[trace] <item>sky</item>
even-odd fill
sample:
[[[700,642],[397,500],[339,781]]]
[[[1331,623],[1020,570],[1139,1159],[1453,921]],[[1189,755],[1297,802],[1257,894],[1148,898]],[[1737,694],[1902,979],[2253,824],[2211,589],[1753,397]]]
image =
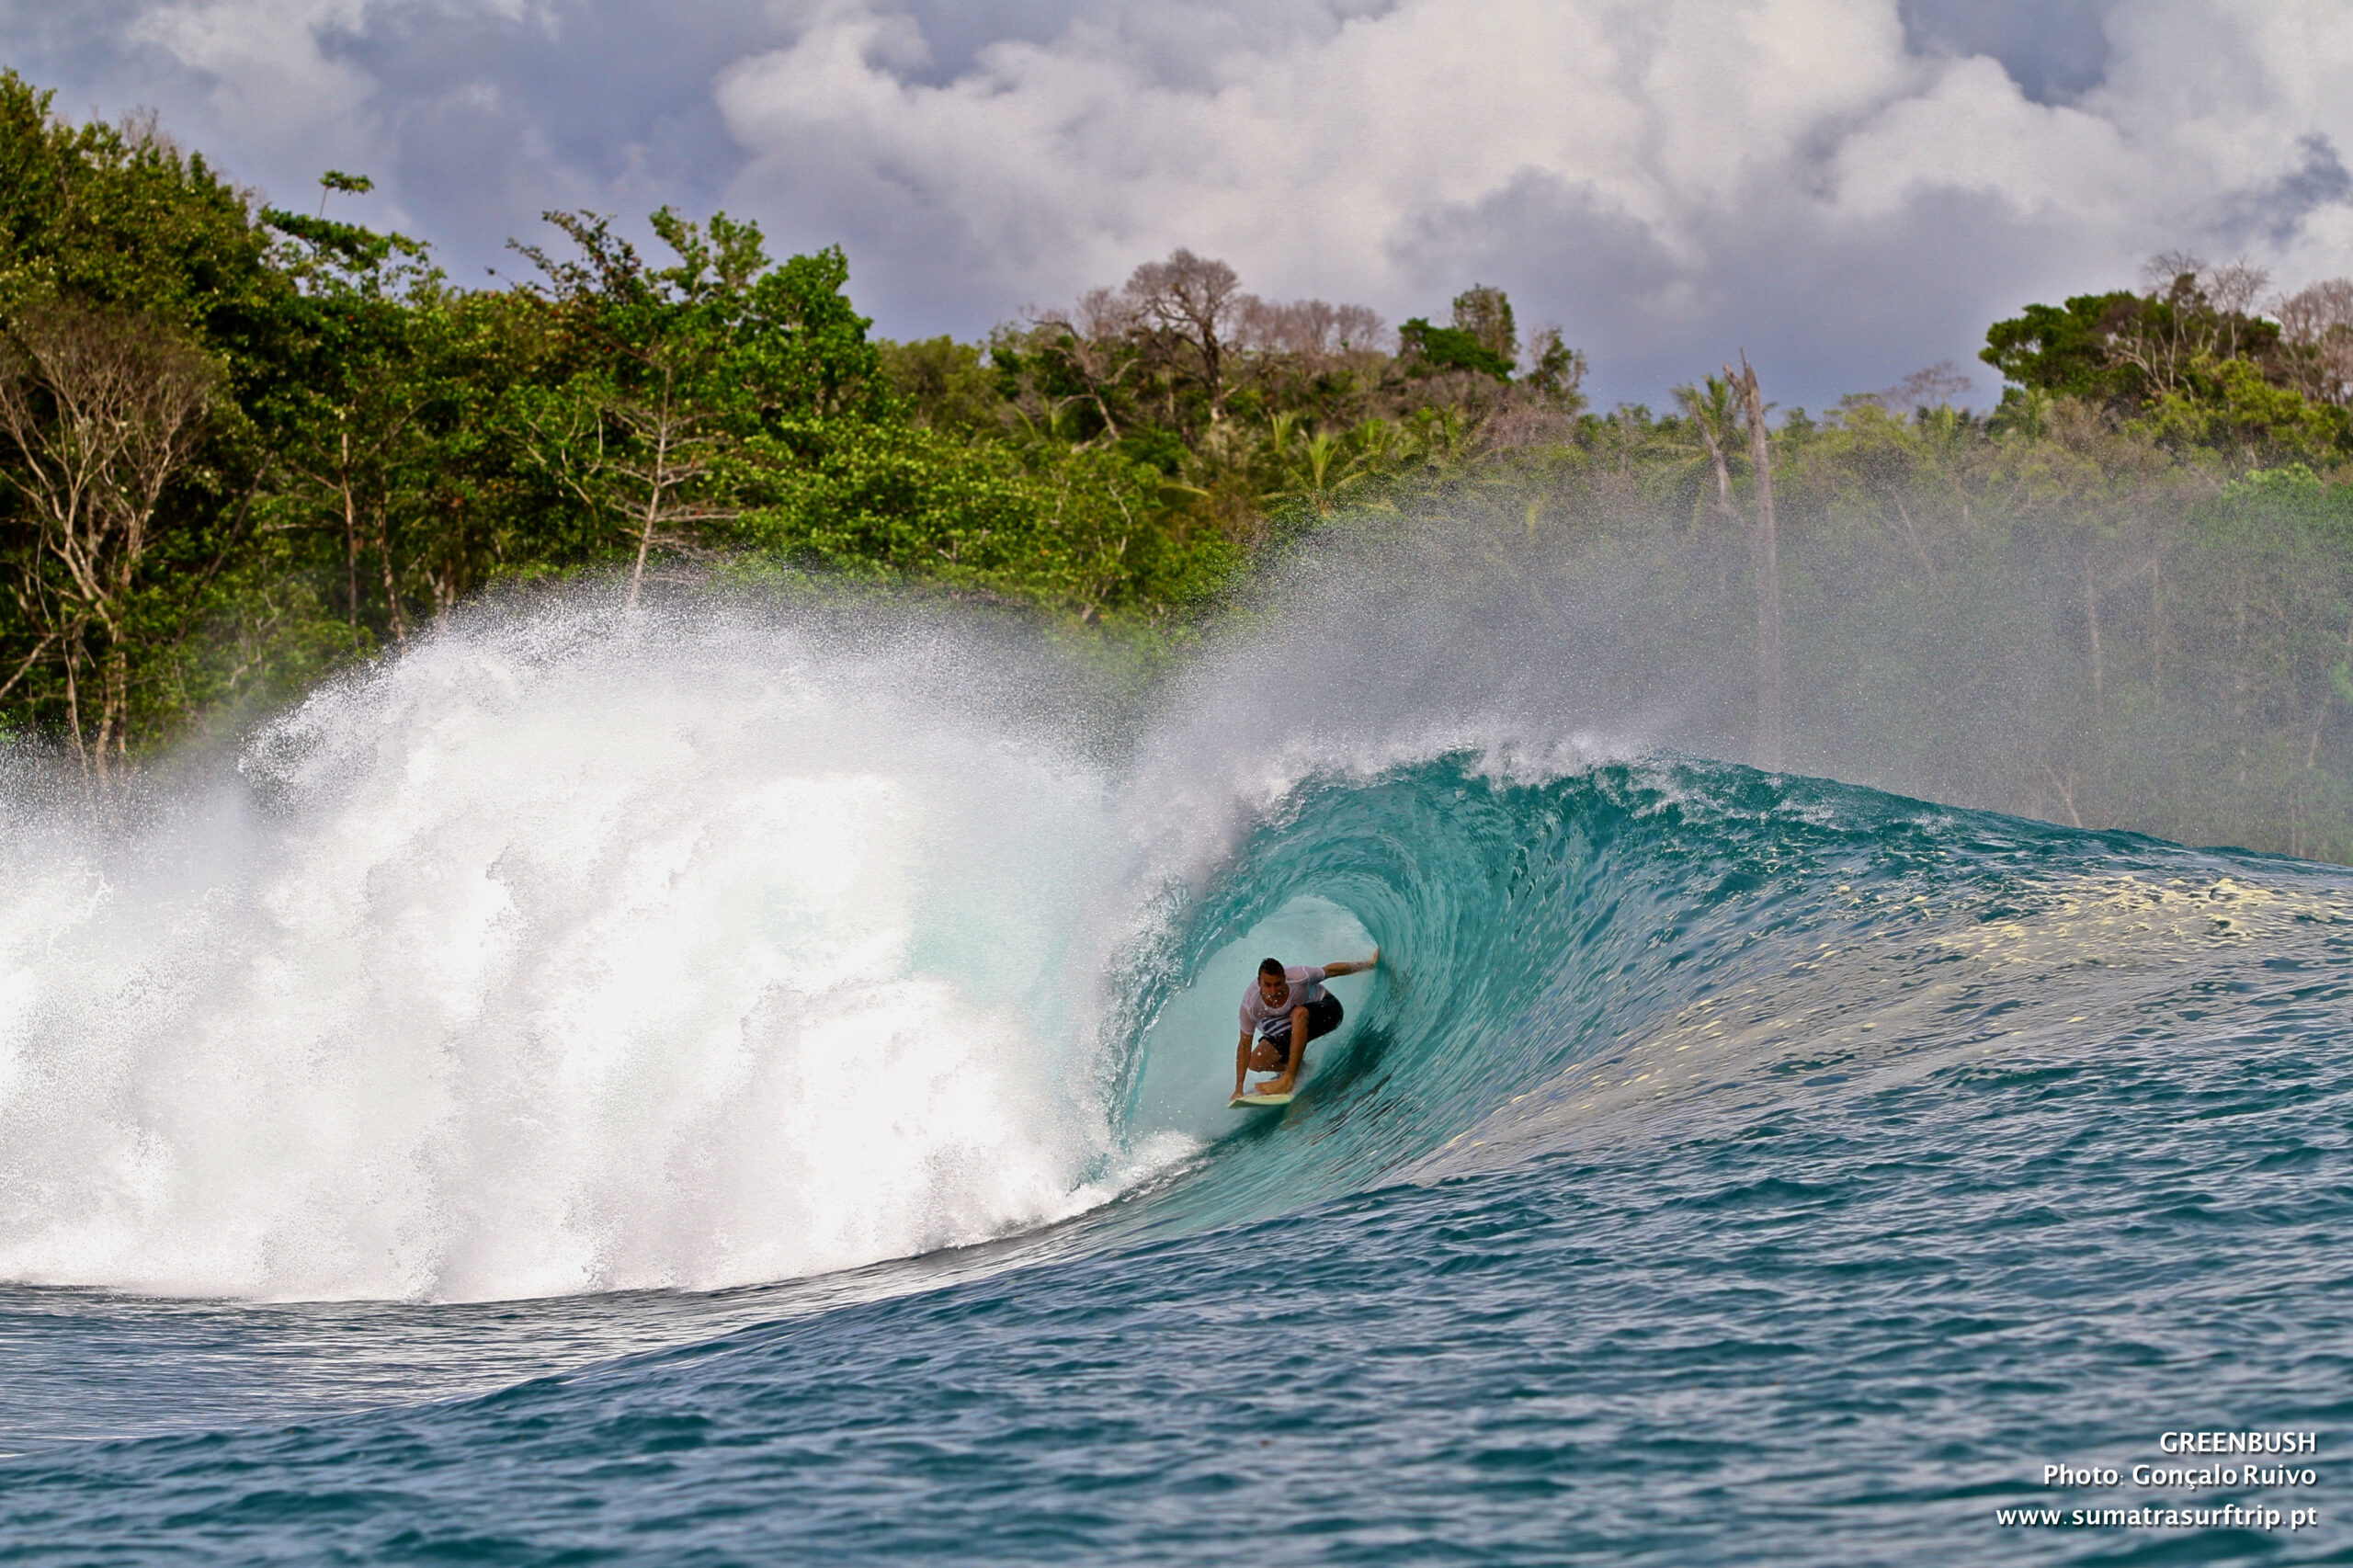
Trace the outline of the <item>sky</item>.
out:
[[[778,255],[839,243],[850,257],[852,297],[886,336],[975,335],[1183,247],[1226,259],[1262,297],[1366,303],[1390,321],[1435,316],[1473,282],[1506,289],[1524,329],[1553,323],[1588,357],[1595,401],[1650,403],[1745,351],[1778,403],[1820,407],[1948,358],[1974,373],[1978,404],[1999,389],[1975,355],[1987,324],[2032,301],[2134,284],[2147,256],[2171,249],[2256,263],[2285,289],[2353,272],[2353,10],[2346,0],[0,0],[0,56],[76,119],[156,109],[166,130],[278,204],[315,210],[324,168],[369,175],[378,189],[328,210],[423,237],[460,282],[527,272],[506,241],[547,238],[540,211],[582,207],[642,221],[659,205],[757,220]]]

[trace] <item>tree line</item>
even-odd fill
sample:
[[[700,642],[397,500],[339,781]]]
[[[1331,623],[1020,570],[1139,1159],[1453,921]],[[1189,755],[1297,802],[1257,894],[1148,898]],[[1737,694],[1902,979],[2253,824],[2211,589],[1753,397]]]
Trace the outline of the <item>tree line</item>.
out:
[[[1462,568],[1540,546],[1552,562],[1641,559],[1661,625],[1745,677],[1722,730],[1768,767],[1852,756],[1854,714],[1875,714],[1886,778],[2036,814],[2353,859],[2352,281],[2273,297],[2250,268],[2160,256],[2140,288],[2031,306],[1990,328],[1984,356],[2007,384],[1990,415],[1955,406],[1967,381],[1948,365],[1815,414],[1769,402],[1769,368],[1736,361],[1675,389],[1668,408],[1588,406],[1583,358],[1553,325],[1523,334],[1506,292],[1482,284],[1394,328],[1360,305],[1257,298],[1226,263],[1181,250],[1068,302],[1031,309],[977,342],[881,340],[853,306],[839,249],[774,260],[754,224],[657,212],[651,258],[595,213],[547,213],[547,241],[517,244],[518,278],[477,290],[452,285],[421,244],[332,217],[368,181],[330,171],[310,213],[265,207],[151,120],[72,125],[13,72],[0,77],[0,725],[65,752],[100,791],[144,750],[285,700],[330,670],[395,646],[486,588],[611,573],[631,602],[655,583],[774,577],[909,583],[1031,608],[1094,639],[1164,650],[1245,591],[1292,537],[1404,517],[1450,519]],[[1939,761],[1928,716],[1972,701],[2015,714],[2008,737]],[[2031,714],[1984,674],[2005,664],[1971,641],[2036,656]]]

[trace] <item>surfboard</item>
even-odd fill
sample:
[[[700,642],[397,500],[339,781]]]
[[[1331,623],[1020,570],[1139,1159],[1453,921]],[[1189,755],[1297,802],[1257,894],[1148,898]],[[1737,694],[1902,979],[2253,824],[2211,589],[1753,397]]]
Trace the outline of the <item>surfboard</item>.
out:
[[[1278,1108],[1289,1105],[1295,1097],[1295,1092],[1275,1095],[1247,1093],[1231,1099],[1229,1103],[1231,1108]]]

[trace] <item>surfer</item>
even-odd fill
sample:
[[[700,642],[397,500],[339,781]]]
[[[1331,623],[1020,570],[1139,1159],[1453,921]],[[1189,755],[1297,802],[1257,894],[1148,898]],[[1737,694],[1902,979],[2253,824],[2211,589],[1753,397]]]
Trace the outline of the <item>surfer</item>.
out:
[[[1323,966],[1285,966],[1273,958],[1266,959],[1242,999],[1234,1096],[1240,1097],[1247,1071],[1278,1074],[1277,1077],[1257,1086],[1256,1094],[1291,1094],[1303,1066],[1306,1042],[1332,1032],[1343,1019],[1341,1001],[1324,988],[1323,981],[1371,970],[1379,961],[1379,948],[1363,961],[1335,961]]]

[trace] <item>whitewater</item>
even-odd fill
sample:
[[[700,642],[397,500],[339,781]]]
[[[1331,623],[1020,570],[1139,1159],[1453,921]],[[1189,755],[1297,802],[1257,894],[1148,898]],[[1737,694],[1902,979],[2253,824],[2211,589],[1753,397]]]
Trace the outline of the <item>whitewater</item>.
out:
[[[0,1084],[16,1178],[0,1238],[0,1275],[178,1295],[477,1300],[665,1286],[701,1290],[795,1277],[975,1240],[1085,1203],[1084,1171],[1109,1147],[1101,1107],[1060,1086],[1101,1072],[1090,1018],[1101,897],[1119,881],[1103,781],[920,690],[930,646],[858,655],[752,622],[638,623],[620,636],[602,605],[472,629],[319,695],[253,740],[228,778],[115,835],[35,819],[10,823]]]
[[[596,592],[493,602],[98,811],[45,758],[12,756],[0,792],[0,1544],[19,1562],[1803,1562],[2345,1561],[2336,1423],[2347,1407],[2352,875],[2333,867],[2008,818],[1708,756],[1713,699],[1689,682],[1634,682],[1636,639],[1549,644],[1369,616],[1360,602],[1226,638],[1142,699],[1007,620],[904,604],[684,597],[632,614]],[[2018,1525],[1998,1508],[2164,1508],[2161,1489],[2048,1486],[2044,1468],[2155,1464],[2163,1434],[2217,1427],[2318,1432],[2312,1478],[2201,1490],[2197,1528]],[[1230,1112],[1233,1006],[1258,959],[1356,959],[1379,945],[1381,970],[1334,983],[1350,1013],[1281,1117]],[[2211,1523],[2230,1503],[2316,1513],[2295,1528]]]

